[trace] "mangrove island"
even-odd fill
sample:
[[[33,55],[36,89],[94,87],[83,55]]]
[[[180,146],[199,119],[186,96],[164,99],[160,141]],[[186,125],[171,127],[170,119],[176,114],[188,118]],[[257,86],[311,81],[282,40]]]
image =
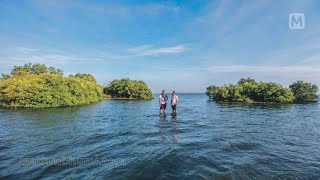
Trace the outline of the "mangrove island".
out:
[[[128,78],[124,78],[119,80],[118,79],[114,80],[110,83],[104,88],[104,93],[115,99],[122,99],[120,98],[129,99],[148,100],[150,100],[154,98],[154,96],[149,88],[145,82],[140,80],[132,80]]]
[[[315,84],[308,83],[301,81],[297,81],[290,85],[288,89],[279,84],[271,82],[257,82],[251,78],[241,78],[237,84],[233,84],[221,86],[217,86],[213,85],[208,87],[206,93],[208,95],[209,99],[218,102],[225,102],[248,103],[293,103],[312,102],[317,101],[317,94],[318,88]]]
[[[153,99],[153,94],[144,81],[126,79],[116,80],[112,81],[109,85],[104,88],[96,82],[95,77],[90,74],[83,74],[79,73],[74,75],[64,76],[62,71],[53,67],[48,67],[43,64],[33,64],[29,63],[22,66],[14,66],[10,73],[11,74],[2,74],[0,81],[0,107],[25,108],[36,108],[59,107],[77,106],[78,105],[88,104],[100,101],[103,97],[108,96],[120,98],[131,98],[141,100]],[[103,93],[105,91],[107,95]]]

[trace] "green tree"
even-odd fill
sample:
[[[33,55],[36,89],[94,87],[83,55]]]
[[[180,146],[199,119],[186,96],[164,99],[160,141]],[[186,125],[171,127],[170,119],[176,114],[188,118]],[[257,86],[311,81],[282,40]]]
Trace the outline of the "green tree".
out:
[[[309,83],[301,81],[297,81],[295,82],[289,86],[289,87],[294,94],[296,103],[297,102],[310,102],[315,101],[317,100],[317,96],[318,88],[316,85]]]
[[[96,83],[96,80],[94,76],[90,74],[82,73],[78,73],[74,75],[70,75],[69,77],[73,77],[82,79],[92,82]]]
[[[55,67],[49,67],[48,70],[49,73],[52,74],[56,74],[63,75],[63,74],[62,70],[54,68]]]
[[[257,84],[257,82],[253,79],[249,77],[250,78],[242,78],[238,81],[238,85],[253,84]]]
[[[5,76],[16,75],[24,72],[30,74],[38,74],[36,75],[45,74],[56,74],[63,75],[62,71],[53,67],[47,67],[46,65],[42,64],[36,64],[28,63],[22,66],[14,66],[10,74],[11,75],[2,75]]]
[[[294,96],[293,92],[289,89],[283,87],[279,84],[268,82],[269,83],[261,82],[257,82],[253,79],[249,78],[241,78],[236,85],[231,84],[227,86],[209,86],[206,93],[209,97],[209,99],[220,102],[238,102],[251,103],[255,102],[278,103],[290,103],[294,101]]]
[[[288,89],[283,87],[279,84],[268,82],[270,83],[266,83],[260,82],[258,86],[257,85],[256,93],[257,95],[255,99],[256,101],[267,102],[285,103],[289,103],[293,102],[294,98],[294,96],[292,92]]]
[[[140,80],[132,80],[128,78],[124,78],[124,79],[117,80],[119,79],[114,80],[110,83],[104,88],[104,93],[114,98],[130,98],[134,99],[147,100],[155,98],[145,82]]]
[[[31,64],[27,64],[23,66],[16,66],[12,71],[10,76],[3,78],[0,82],[0,106],[7,107],[41,108],[51,107],[74,106],[96,102],[101,100],[103,92],[101,86],[84,78],[70,77],[63,77],[61,72],[54,68],[48,68],[44,66],[35,66]]]
[[[2,78],[1,76],[0,80],[2,80],[10,78],[10,75],[6,74],[2,74]]]

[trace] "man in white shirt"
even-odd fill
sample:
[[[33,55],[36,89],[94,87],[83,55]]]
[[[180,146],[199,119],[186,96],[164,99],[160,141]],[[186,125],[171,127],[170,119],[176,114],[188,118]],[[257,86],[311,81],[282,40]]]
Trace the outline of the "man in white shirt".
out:
[[[178,103],[179,100],[177,95],[176,95],[175,91],[172,92],[171,103],[173,115],[176,115],[176,107]]]
[[[159,100],[160,112],[159,110],[160,115],[163,114],[167,113],[166,112],[166,108],[168,97],[165,92],[165,90],[162,90],[162,92],[160,96],[159,95]]]

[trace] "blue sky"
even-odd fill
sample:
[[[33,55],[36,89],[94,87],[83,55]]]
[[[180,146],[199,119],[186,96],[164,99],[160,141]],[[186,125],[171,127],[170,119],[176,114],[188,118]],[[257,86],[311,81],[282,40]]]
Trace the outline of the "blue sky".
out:
[[[207,85],[235,83],[240,77],[250,77],[263,81],[274,81],[287,86],[295,80],[305,80],[320,85],[320,1],[297,1],[291,0],[275,1],[225,0],[213,1],[201,0],[177,1],[154,1],[134,0],[128,1],[120,0],[116,1],[88,0],[32,0],[28,1],[8,0],[0,0],[0,73],[8,73],[13,65],[21,65],[28,62],[41,63],[54,66],[63,70],[66,75],[79,72],[93,74],[101,84],[105,85],[113,79],[127,77],[146,81],[153,92],[160,92],[163,88],[180,92],[204,92]],[[289,14],[294,12],[305,13],[306,27],[302,30],[291,30],[288,25]]]

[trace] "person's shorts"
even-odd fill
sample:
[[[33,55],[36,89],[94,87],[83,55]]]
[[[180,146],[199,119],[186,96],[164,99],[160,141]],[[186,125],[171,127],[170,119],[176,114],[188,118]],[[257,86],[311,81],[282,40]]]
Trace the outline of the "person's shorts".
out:
[[[164,109],[165,111],[166,107],[166,104],[161,104],[160,109]]]
[[[172,105],[172,110],[176,110],[176,105]]]

